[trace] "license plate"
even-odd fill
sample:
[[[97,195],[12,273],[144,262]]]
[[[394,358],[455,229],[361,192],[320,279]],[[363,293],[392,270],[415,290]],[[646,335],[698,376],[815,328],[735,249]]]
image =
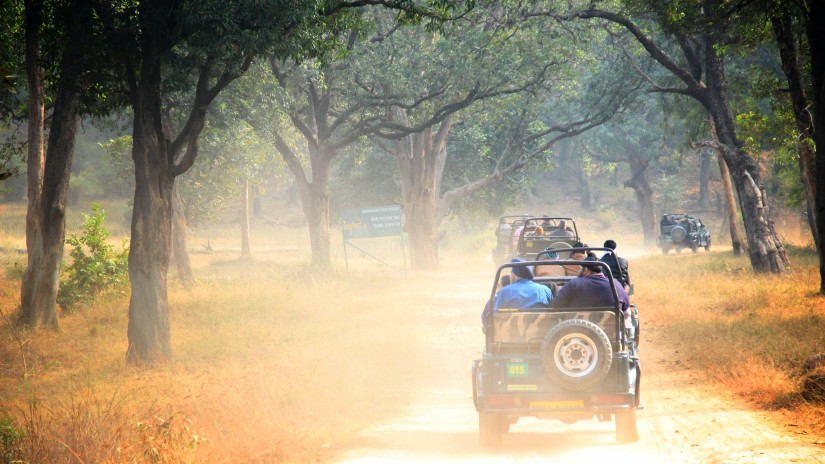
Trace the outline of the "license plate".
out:
[[[506,363],[507,375],[509,377],[528,377],[528,363]]]
[[[552,410],[565,409],[584,408],[584,400],[560,400],[558,401],[532,401],[528,404],[530,409],[537,409]]]

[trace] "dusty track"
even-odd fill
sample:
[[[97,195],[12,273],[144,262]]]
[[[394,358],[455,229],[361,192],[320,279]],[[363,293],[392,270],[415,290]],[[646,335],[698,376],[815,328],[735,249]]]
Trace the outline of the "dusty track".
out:
[[[646,407],[638,416],[640,442],[624,445],[615,444],[613,423],[594,420],[568,425],[555,421],[540,421],[524,418],[504,438],[502,448],[487,451],[478,446],[477,418],[471,399],[470,364],[481,352],[483,345],[479,316],[484,293],[489,291],[489,271],[446,276],[426,297],[419,325],[410,329],[432,348],[431,359],[410,360],[410,369],[427,379],[416,392],[399,392],[399,400],[407,404],[402,413],[367,431],[339,452],[339,462],[350,464],[379,463],[470,463],[515,462],[592,463],[825,463],[825,446],[772,422],[768,416],[707,387],[700,376],[680,363],[661,339],[656,329],[645,327],[642,307],[642,397]]]

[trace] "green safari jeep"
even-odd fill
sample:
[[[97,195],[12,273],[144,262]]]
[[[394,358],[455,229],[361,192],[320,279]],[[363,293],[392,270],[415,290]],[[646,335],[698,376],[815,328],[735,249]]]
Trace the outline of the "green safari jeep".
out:
[[[558,420],[568,424],[586,420],[615,421],[615,438],[620,443],[638,441],[636,408],[640,406],[641,371],[637,348],[639,340],[638,309],[631,304],[628,315],[623,314],[613,279],[609,278],[617,304],[605,307],[537,308],[514,311],[486,311],[484,323],[485,347],[481,358],[472,362],[472,385],[473,401],[478,414],[480,444],[486,447],[501,446],[502,438],[522,416]],[[494,282],[498,282],[500,275],[517,266],[581,264],[574,260],[555,260],[505,264],[498,268]],[[558,289],[574,277],[560,276],[556,277],[536,277],[533,281]],[[599,262],[605,275],[612,277],[608,265]],[[490,296],[490,308],[495,300],[496,289],[495,283]],[[557,251],[594,250],[594,248],[574,248]]]

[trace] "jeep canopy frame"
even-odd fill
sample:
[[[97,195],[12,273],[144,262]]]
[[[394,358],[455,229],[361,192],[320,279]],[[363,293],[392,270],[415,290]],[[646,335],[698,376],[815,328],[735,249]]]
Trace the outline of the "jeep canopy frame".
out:
[[[517,238],[517,246],[514,254],[521,258],[528,258],[537,252],[547,248],[560,247],[571,247],[580,241],[576,224],[574,219],[569,217],[537,216],[525,220],[521,233]],[[562,220],[566,222],[566,231],[572,233],[572,236],[553,236],[552,231],[559,230],[559,224]],[[532,235],[538,226],[542,226],[543,230],[546,223],[549,223],[550,230],[544,230],[544,234],[540,236]],[[516,229],[514,228],[512,232],[514,235]]]

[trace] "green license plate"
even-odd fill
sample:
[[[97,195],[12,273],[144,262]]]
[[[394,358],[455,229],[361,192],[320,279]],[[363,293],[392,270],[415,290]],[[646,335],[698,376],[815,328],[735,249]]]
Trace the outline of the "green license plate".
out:
[[[507,377],[528,377],[528,363],[506,363]]]

